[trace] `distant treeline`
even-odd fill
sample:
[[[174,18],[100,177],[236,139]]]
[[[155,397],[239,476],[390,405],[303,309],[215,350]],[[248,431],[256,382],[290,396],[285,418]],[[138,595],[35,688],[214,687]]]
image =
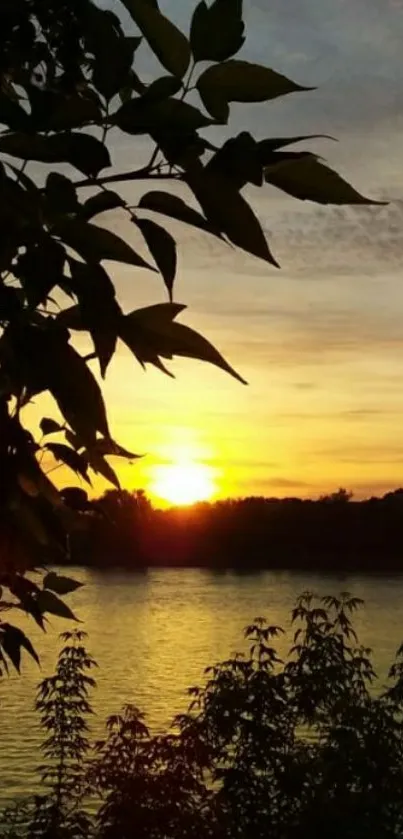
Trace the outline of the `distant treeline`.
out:
[[[256,568],[297,568],[370,570],[403,569],[403,488],[379,497],[355,502],[344,489],[317,499],[250,497],[199,503],[189,508],[154,509],[144,492],[108,491],[98,499],[90,501],[81,490],[66,490],[66,502],[83,510],[86,526],[72,535],[70,562],[109,569],[120,566],[137,569],[153,566],[196,566],[220,569],[235,568],[241,572]]]

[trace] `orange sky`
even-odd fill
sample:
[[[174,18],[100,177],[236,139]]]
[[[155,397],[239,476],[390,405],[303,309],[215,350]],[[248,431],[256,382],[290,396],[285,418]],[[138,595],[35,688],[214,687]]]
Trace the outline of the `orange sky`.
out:
[[[402,5],[374,0],[330,0],[290,1],[244,0],[250,29],[245,58],[272,64],[304,85],[317,84],[318,90],[252,109],[235,108],[233,131],[248,127],[258,138],[276,134],[323,133],[336,135],[340,142],[318,141],[310,145],[370,197],[391,199],[388,208],[332,208],[298,203],[274,190],[252,191],[249,196],[270,238],[271,246],[282,267],[281,272],[188,228],[170,225],[179,243],[179,272],[175,299],[190,306],[180,319],[203,332],[250,383],[246,388],[214,368],[183,359],[172,364],[175,382],[151,368],[145,374],[121,345],[109,369],[104,389],[114,436],[123,445],[147,456],[131,466],[114,459],[124,487],[151,489],[157,466],[189,459],[211,466],[218,494],[316,495],[343,485],[360,495],[379,493],[403,484],[403,303],[402,258],[403,254],[402,105],[403,68],[400,51],[403,32]],[[111,266],[124,311],[166,299],[159,277],[140,270]],[[114,146],[115,158],[123,169],[142,162],[145,148],[129,136]],[[109,226],[136,242],[134,229],[116,211],[109,214]],[[194,3],[179,0],[164,5],[183,26]],[[64,468],[55,473],[58,481],[73,483]],[[29,421],[38,420],[40,404],[28,409]],[[125,192],[135,203],[139,188],[125,186]],[[49,411],[49,401],[43,397],[43,414]],[[99,480],[96,491],[107,486]]]

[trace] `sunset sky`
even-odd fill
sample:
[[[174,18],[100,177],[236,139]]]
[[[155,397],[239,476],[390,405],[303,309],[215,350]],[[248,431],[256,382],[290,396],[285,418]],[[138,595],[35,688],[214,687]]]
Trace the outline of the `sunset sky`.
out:
[[[105,390],[113,434],[120,443],[148,456],[131,467],[115,460],[124,487],[153,489],[156,468],[189,459],[208,465],[218,496],[251,494],[312,496],[344,485],[361,497],[403,485],[403,150],[403,64],[402,60],[403,4],[400,0],[244,0],[248,36],[242,57],[274,67],[304,85],[317,85],[317,90],[263,105],[235,107],[231,130],[249,129],[258,139],[272,135],[324,133],[337,137],[339,142],[319,141],[309,144],[368,196],[390,200],[389,207],[335,208],[299,203],[268,187],[249,194],[281,266],[280,271],[180,225],[170,225],[179,243],[179,272],[175,298],[190,307],[180,318],[206,335],[250,384],[246,388],[214,368],[191,361],[175,361],[170,367],[177,378],[174,382],[151,368],[145,374],[121,345],[110,367]],[[162,281],[155,275],[114,265],[113,270],[124,311],[166,299]],[[124,170],[144,161],[145,147],[128,135],[113,144],[115,162]],[[187,32],[193,0],[173,0],[159,3]],[[110,227],[137,243],[133,229],[117,212],[109,214]],[[124,194],[134,200],[148,188],[125,187]],[[67,482],[63,468],[59,481]],[[106,487],[99,481],[97,492]]]

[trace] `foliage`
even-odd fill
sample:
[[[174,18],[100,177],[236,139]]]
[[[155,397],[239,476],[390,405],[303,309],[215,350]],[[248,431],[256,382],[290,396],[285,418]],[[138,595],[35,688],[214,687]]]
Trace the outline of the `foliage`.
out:
[[[28,803],[5,815],[3,822],[14,821],[11,832],[26,825],[28,839],[87,839],[90,828],[90,818],[81,805],[87,790],[86,771],[86,761],[89,745],[87,734],[88,727],[86,719],[93,711],[88,700],[89,690],[95,686],[95,681],[88,673],[96,664],[83,645],[85,633],[75,630],[61,635],[64,645],[59,654],[55,675],[45,679],[39,684],[35,706],[40,718],[40,725],[45,738],[41,748],[46,762],[38,770],[45,793],[36,797],[32,804]]]
[[[321,571],[402,571],[403,535],[401,524],[403,491],[399,490],[364,500],[351,500],[351,493],[342,488],[316,499],[292,497],[279,498],[258,496],[222,499],[211,502],[200,502],[190,507],[158,509],[154,507],[142,491],[134,492],[111,490],[90,501],[83,490],[75,490],[79,495],[73,502],[85,512],[88,525],[85,531],[75,534],[70,543],[73,564],[105,568],[123,567],[134,570],[157,566],[202,567],[248,572],[265,568],[314,569]]]
[[[128,839],[134,835],[150,839],[182,839],[196,835],[204,839],[248,839],[252,837],[276,839],[301,839],[306,836],[355,839],[395,839],[403,833],[403,648],[399,649],[385,688],[376,683],[370,651],[359,644],[350,616],[362,602],[345,594],[319,599],[306,592],[299,597],[291,615],[295,628],[292,648],[284,660],[279,657],[278,640],[283,630],[258,617],[246,630],[247,650],[207,670],[204,686],[190,689],[191,703],[188,712],[176,718],[169,733],[152,736],[136,707],[128,706],[108,720],[105,739],[96,744],[87,774],[87,790],[100,803],[88,834],[100,839]],[[54,692],[54,680],[45,680],[40,690],[39,708],[44,732],[48,738],[44,751],[55,759],[50,800],[66,830],[62,837],[82,836],[66,819],[66,800],[70,819],[81,812],[87,745],[78,722],[88,711],[84,671],[90,659],[73,640],[59,660],[58,673],[64,656],[68,674],[65,684],[73,686],[67,697]],[[32,834],[27,827],[19,833],[3,832],[4,839],[20,836],[48,837],[47,832]],[[66,711],[74,723],[71,736],[66,739]],[[49,685],[51,701],[48,709],[44,686]]]
[[[118,488],[118,478],[107,457],[138,457],[114,443],[96,367],[104,379],[120,339],[143,367],[150,363],[166,373],[165,361],[179,355],[209,362],[243,381],[208,340],[175,319],[186,307],[173,301],[178,246],[163,221],[168,217],[189,224],[276,266],[260,223],[241,190],[247,185],[272,184],[296,197],[326,203],[370,203],[311,152],[283,150],[307,137],[273,138],[256,141],[247,130],[225,140],[220,147],[207,139],[208,129],[229,123],[232,102],[267,102],[279,96],[308,89],[272,70],[236,58],[245,38],[241,0],[216,0],[209,6],[202,0],[193,13],[189,38],[160,11],[157,0],[122,0],[133,27],[125,30],[118,14],[98,7],[92,0],[3,0],[0,11],[0,453],[2,484],[0,492],[0,584],[14,596],[0,605],[27,610],[40,624],[56,598],[42,597],[26,578],[27,571],[66,551],[66,535],[78,526],[76,514],[56,490],[43,465],[50,462],[62,463],[89,484],[93,473],[101,475]],[[125,264],[139,279],[151,270],[160,272],[170,300],[128,313],[121,308],[111,274],[112,262]],[[145,166],[125,172],[117,170],[112,136],[148,137],[151,157]],[[24,406],[46,390],[53,398],[59,414],[41,420],[42,439],[37,439],[24,425]],[[110,211],[129,219],[149,254],[142,256],[131,243],[106,227]],[[141,52],[149,48],[159,62],[163,73],[152,81],[141,78]],[[126,183],[146,184],[147,190],[132,207],[117,187]],[[85,332],[92,349],[85,353],[75,339],[77,330]]]

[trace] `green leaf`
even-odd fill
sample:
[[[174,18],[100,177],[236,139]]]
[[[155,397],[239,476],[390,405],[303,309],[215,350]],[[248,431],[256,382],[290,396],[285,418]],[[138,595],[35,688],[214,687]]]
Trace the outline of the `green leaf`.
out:
[[[70,132],[56,134],[48,136],[24,134],[22,131],[0,137],[0,151],[6,154],[26,160],[30,160],[48,163],[58,163],[67,162],[88,176],[97,176],[102,169],[111,165],[109,153],[105,145],[95,138],[87,134]]]
[[[152,221],[147,219],[138,219],[137,224],[143,234],[149,249],[164,280],[171,302],[172,296],[173,286],[176,274],[177,264],[177,254],[176,243],[172,235],[159,225]]]
[[[111,118],[112,122],[125,132],[133,135],[152,134],[158,131],[165,131],[170,135],[176,136],[184,132],[191,132],[211,125],[212,121],[197,108],[179,99],[171,98],[160,101],[148,101],[141,98],[134,98],[123,104]]]
[[[224,123],[229,120],[229,102],[264,102],[293,92],[309,90],[313,88],[302,87],[284,76],[266,67],[239,60],[231,60],[210,67],[198,78],[197,87],[206,110],[216,119]]]
[[[47,178],[45,192],[47,208],[51,215],[58,215],[63,214],[76,213],[78,208],[78,203],[76,191],[74,186],[70,179],[60,173],[51,172]]]
[[[63,444],[57,443],[46,443],[46,449],[51,452],[55,459],[63,463],[76,473],[82,476],[87,483],[92,484],[88,476],[88,464],[84,457],[76,452],[75,450]]]
[[[147,262],[132,249],[130,245],[114,233],[108,230],[94,225],[80,219],[68,219],[54,226],[54,230],[66,244],[72,248],[86,261],[93,263],[98,263],[105,259],[111,260],[135,266],[155,270]]]
[[[88,221],[96,215],[101,213],[121,207],[125,205],[124,200],[116,192],[107,190],[101,190],[101,191],[87,199],[80,209],[79,216],[84,220]]]
[[[214,346],[202,336],[187,326],[174,322],[174,318],[184,308],[177,304],[160,304],[159,306],[149,307],[135,311],[126,316],[122,325],[121,338],[129,347],[138,360],[143,363],[149,363],[159,366],[160,356],[167,359],[177,356],[193,358],[208,362],[220,368],[241,382],[246,383],[226,361]]]
[[[219,62],[227,60],[237,53],[245,41],[244,32],[244,24],[242,18],[242,0],[214,0],[210,7],[202,0],[196,8],[192,17],[190,37],[190,43],[195,61],[212,61]]]
[[[175,76],[183,78],[188,68],[191,56],[189,43],[184,34],[167,18],[160,12],[157,6],[151,5],[145,0],[122,0],[126,7],[156,56],[168,72]]]
[[[122,313],[116,299],[114,285],[105,270],[99,265],[81,263],[71,259],[69,261],[72,280],[72,287],[79,301],[82,323],[90,331],[94,346],[100,362],[101,375],[104,377],[109,363],[115,351],[118,333],[119,323]]]
[[[7,623],[2,623],[0,626],[0,644],[6,654],[18,672],[20,672],[21,654],[21,648],[25,649],[34,660],[39,664],[39,659],[37,654],[31,643],[22,630]]]
[[[53,419],[45,417],[41,420],[40,425],[41,432],[45,436],[50,434],[57,433],[63,430],[63,427]]]
[[[352,186],[333,170],[318,160],[316,156],[306,153],[293,155],[289,154],[288,158],[265,168],[265,181],[270,184],[301,200],[308,200],[322,204],[348,205],[353,204],[383,204],[366,198],[356,191]]]
[[[220,231],[213,227],[204,216],[189,206],[179,197],[163,191],[151,191],[142,196],[139,203],[140,208],[159,213],[220,237]]]
[[[259,221],[248,203],[227,178],[209,174],[206,170],[201,169],[188,177],[188,182],[211,225],[222,231],[232,243],[249,253],[258,257],[277,267],[278,264],[271,253]]]
[[[71,620],[78,621],[77,618],[70,608],[58,597],[51,591],[47,589],[39,592],[37,599],[37,603],[42,613],[49,613],[59,617]]]
[[[174,76],[164,76],[157,79],[149,85],[142,95],[142,102],[157,102],[173,96],[181,90],[182,86],[181,80]]]
[[[44,577],[43,584],[44,589],[50,590],[59,595],[65,595],[75,591],[83,586],[83,583],[77,581],[71,578],[65,576],[59,575],[54,572],[50,572]]]

